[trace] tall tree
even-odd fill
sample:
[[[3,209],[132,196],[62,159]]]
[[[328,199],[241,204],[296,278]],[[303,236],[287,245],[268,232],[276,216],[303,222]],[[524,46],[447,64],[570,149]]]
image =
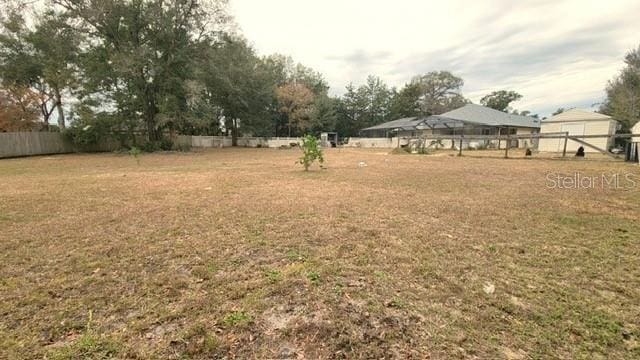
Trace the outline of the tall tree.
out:
[[[288,83],[296,83],[304,85],[316,95],[326,95],[328,91],[329,87],[322,74],[314,70],[299,63],[295,63],[291,57],[279,54],[274,54],[263,58],[265,66],[271,74],[272,80],[278,87]]]
[[[0,33],[0,76],[5,87],[30,87],[33,91],[38,93],[40,111],[45,124],[48,124],[53,113],[57,110],[57,118],[59,127],[64,128],[66,124],[63,106],[63,94],[72,90],[77,85],[77,61],[83,34],[74,31],[67,23],[65,16],[51,10],[38,14],[32,26],[28,27],[24,18],[19,11],[10,11],[2,23],[2,33]]]
[[[284,85],[294,83],[303,85],[313,93],[316,100],[312,106],[312,111],[317,106],[326,105],[326,102],[321,103],[319,99],[327,97],[329,87],[322,75],[318,72],[301,64],[296,64],[291,57],[278,54],[273,54],[262,59],[263,65],[274,88],[280,87]],[[281,107],[275,92],[274,93],[269,108],[270,116],[276,137],[282,133],[289,134],[289,124],[287,114],[280,111]]]
[[[276,92],[281,112],[287,117],[288,132],[288,136],[291,136],[292,130],[299,130],[303,132],[310,128],[310,118],[314,97],[313,92],[303,84],[293,83],[288,83],[277,88]]]
[[[176,126],[170,119],[183,113],[187,107],[188,81],[194,78],[195,60],[199,57],[200,44],[215,40],[219,29],[227,22],[224,0],[175,0],[171,1],[155,0],[101,0],[52,0],[65,10],[65,14],[82,26],[80,30],[89,34],[83,70],[86,78],[83,86],[87,97],[96,93],[111,101],[114,114],[121,119],[134,119],[144,125],[149,141],[160,140],[162,129]]]
[[[249,132],[261,135],[266,135],[271,127],[268,121],[268,109],[273,91],[273,86],[261,61],[255,54],[253,49],[242,39],[224,36],[223,40],[210,48],[204,62],[199,71],[200,77],[205,83],[205,97],[210,101],[210,105],[219,107],[225,122],[225,128],[231,130],[233,146],[237,145],[240,125],[245,134]]]
[[[640,47],[631,51],[626,55],[624,60],[625,66],[615,78],[609,81],[606,88],[607,97],[600,110],[604,113],[613,117],[622,123],[625,129],[629,129],[640,120]]]
[[[335,131],[337,119],[337,99],[325,95],[315,96],[310,115],[310,124],[311,122],[310,130],[316,134],[323,131]]]
[[[406,84],[402,89],[394,93],[391,103],[391,111],[390,118],[395,119],[410,117],[417,117],[421,115],[420,98],[422,93],[420,84],[417,82],[411,82]]]
[[[481,98],[480,103],[484,106],[497,110],[501,111],[506,112],[509,107],[511,103],[517,101],[522,98],[522,95],[514,91],[501,90],[495,91]]]
[[[304,85],[309,89],[317,96],[323,95],[327,95],[328,89],[329,91],[329,86],[324,78],[322,74],[308,67],[298,63],[293,70],[291,76],[290,80]]]
[[[358,132],[362,127],[359,122],[363,114],[363,110],[366,105],[363,99],[354,85],[351,83],[346,86],[346,92],[339,100],[337,107],[337,120],[336,129],[340,136],[356,136]]]
[[[343,136],[355,136],[360,129],[368,127],[392,120],[392,108],[394,92],[378,77],[371,75],[367,77],[365,83],[357,88],[352,84],[347,85],[345,93],[340,100],[337,106],[337,131]]]
[[[365,105],[361,110],[362,117],[359,122],[359,126],[363,127],[367,127],[382,123],[390,120],[390,112],[392,92],[384,82],[378,77],[371,75],[367,77],[366,83],[358,88],[357,92],[360,104]]]
[[[435,71],[419,76],[415,77],[412,81],[420,90],[419,107],[420,105],[420,114],[424,116],[437,115],[460,107],[470,102],[461,93],[461,89],[465,82],[460,78],[447,71]]]
[[[40,102],[37,94],[27,87],[5,89],[0,89],[0,132],[11,132],[36,130],[43,124],[38,121],[39,113],[39,106]]]

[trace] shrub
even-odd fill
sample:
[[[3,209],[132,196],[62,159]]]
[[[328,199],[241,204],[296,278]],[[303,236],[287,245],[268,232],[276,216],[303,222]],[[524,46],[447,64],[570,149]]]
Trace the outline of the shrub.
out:
[[[97,117],[90,119],[79,119],[75,121],[67,128],[63,131],[63,135],[67,140],[76,145],[96,145],[100,140],[104,140],[112,137],[112,119],[105,117]]]
[[[165,151],[169,151],[173,149],[174,145],[173,141],[171,139],[167,138],[162,138],[164,139],[161,139],[158,145],[161,150]]]
[[[303,156],[299,159],[299,163],[303,165],[307,172],[309,168],[317,159],[320,164],[323,164],[324,160],[321,148],[319,146],[318,139],[311,135],[305,135],[302,140],[301,148],[303,152]]]
[[[140,164],[140,161],[138,156],[141,154],[140,148],[139,150],[137,147],[133,147],[128,151],[129,155],[133,156],[138,164]]]
[[[141,146],[141,150],[148,153],[157,151],[160,147],[158,142],[148,141]]]
[[[174,145],[174,149],[177,151],[183,152],[187,152],[191,151],[191,146],[192,145],[183,143],[181,144],[179,143]]]
[[[142,152],[153,152],[162,150],[163,151],[170,151],[174,149],[174,143],[171,139],[167,138],[163,138],[158,141],[146,141],[141,147]]]

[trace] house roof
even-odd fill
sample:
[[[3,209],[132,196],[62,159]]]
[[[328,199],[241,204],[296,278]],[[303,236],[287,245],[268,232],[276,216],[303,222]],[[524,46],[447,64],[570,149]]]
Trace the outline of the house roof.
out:
[[[390,131],[399,130],[411,130],[432,128],[430,129],[439,128],[451,128],[463,126],[464,122],[458,120],[447,118],[440,116],[431,116],[427,117],[414,117],[404,118],[387,122],[363,129],[360,131],[365,131],[386,130]]]
[[[539,128],[540,126],[540,120],[532,117],[511,114],[475,104],[467,104],[467,105],[440,115],[441,117],[473,123],[481,125],[496,126]]]
[[[363,129],[360,131],[384,130],[396,130],[394,129],[410,130],[415,129],[419,122],[420,122],[419,118],[413,117],[409,117],[407,118],[403,118],[387,122]]]
[[[396,130],[410,130],[432,128],[450,128],[461,127],[465,125],[488,126],[540,128],[540,120],[532,117],[516,115],[506,113],[482,106],[473,104],[468,104],[462,107],[443,114],[426,117],[409,117],[391,121],[363,129],[361,131],[387,130],[391,131]]]
[[[609,120],[613,119],[609,116],[592,111],[577,109],[571,109],[558,114],[544,120],[545,123],[556,122],[586,121]]]

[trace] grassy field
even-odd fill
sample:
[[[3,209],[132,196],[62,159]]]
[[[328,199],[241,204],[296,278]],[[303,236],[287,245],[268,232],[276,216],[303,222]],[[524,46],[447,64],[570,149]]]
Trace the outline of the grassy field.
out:
[[[634,188],[549,189],[548,174],[599,176],[603,173],[640,174],[640,167],[619,162],[540,160],[458,157],[446,153],[433,155],[392,155],[380,150],[345,149],[326,151],[327,169],[303,172],[297,164],[298,150],[224,149],[204,152],[142,155],[139,159],[117,154],[69,155],[0,160],[0,358],[141,358],[476,358],[640,358],[640,180]]]

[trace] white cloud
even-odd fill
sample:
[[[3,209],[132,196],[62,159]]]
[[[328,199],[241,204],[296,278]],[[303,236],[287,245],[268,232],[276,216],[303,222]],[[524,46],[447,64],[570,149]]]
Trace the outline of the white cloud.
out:
[[[283,53],[323,73],[332,87],[332,93],[340,94],[348,82],[362,83],[368,74],[378,75],[391,85],[401,86],[416,74],[434,70],[451,70],[465,79],[465,94],[477,102],[482,95],[497,89],[514,89],[525,96],[515,107],[546,114],[558,107],[587,106],[602,100],[604,85],[622,66],[622,58],[626,51],[640,44],[640,23],[636,19],[640,9],[640,2],[636,0],[584,1],[437,1],[291,0],[231,0],[232,11],[243,32],[261,54]]]

